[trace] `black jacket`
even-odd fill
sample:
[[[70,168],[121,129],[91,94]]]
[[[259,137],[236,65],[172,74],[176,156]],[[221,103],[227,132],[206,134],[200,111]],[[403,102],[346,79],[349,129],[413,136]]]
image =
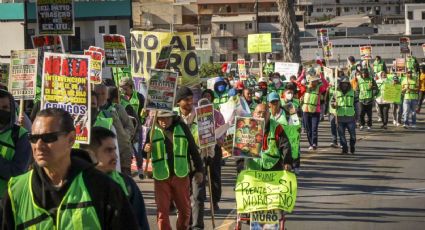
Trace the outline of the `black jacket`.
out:
[[[94,165],[77,156],[73,156],[73,153],[80,150],[73,149],[71,155],[71,167],[67,175],[67,179],[61,188],[56,188],[51,185],[50,181],[43,170],[35,164],[33,165],[34,171],[32,181],[32,188],[35,201],[39,206],[48,211],[54,216],[56,216],[57,208],[71,184],[74,178],[81,172],[88,191],[90,195],[102,229],[121,229],[125,226],[126,229],[138,229],[138,224],[127,199],[124,193],[116,183],[106,175],[94,168]],[[3,211],[3,218],[2,229],[15,229],[14,219],[9,195],[7,193],[3,201],[4,208]]]

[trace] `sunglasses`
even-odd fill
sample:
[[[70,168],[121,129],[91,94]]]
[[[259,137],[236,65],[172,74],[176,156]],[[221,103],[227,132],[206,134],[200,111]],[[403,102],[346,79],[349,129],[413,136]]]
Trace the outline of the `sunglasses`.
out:
[[[45,143],[52,143],[57,141],[59,136],[65,134],[67,134],[67,132],[59,131],[57,132],[48,133],[42,134],[30,134],[28,135],[29,139],[30,142],[34,144],[38,142],[39,138],[40,139]]]

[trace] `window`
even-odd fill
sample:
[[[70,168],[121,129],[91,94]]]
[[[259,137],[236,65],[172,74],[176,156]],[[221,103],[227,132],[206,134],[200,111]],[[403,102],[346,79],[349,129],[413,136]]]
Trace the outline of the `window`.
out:
[[[344,12],[349,12],[350,10],[350,8],[348,7],[344,7]]]
[[[245,29],[252,29],[252,23],[245,23]]]
[[[363,12],[365,12],[365,8],[363,7],[359,7],[359,12],[365,13]]]
[[[316,12],[323,12],[323,9],[322,8],[318,8],[317,7]]]
[[[422,20],[425,20],[425,11],[422,11]]]
[[[104,34],[105,32],[105,26],[99,26],[99,31],[98,29],[99,33],[100,34]]]
[[[409,20],[413,20],[413,11],[408,11],[407,13],[407,17]]]
[[[238,48],[238,39],[232,39],[232,48],[233,50],[237,50]]]
[[[371,11],[372,8],[371,7],[367,7],[366,10],[366,11],[370,12],[368,11]]]
[[[391,11],[391,6],[387,6],[386,9],[387,11]]]
[[[220,30],[226,31],[225,30],[227,29],[227,25],[225,24],[220,24]]]
[[[226,55],[227,54],[220,54],[219,58],[220,60],[220,62],[225,62],[227,58]]]
[[[204,9],[208,9],[208,5],[207,4],[203,4],[202,7]]]
[[[423,28],[421,27],[412,27],[411,30],[411,34],[422,34],[423,32]]]
[[[246,61],[250,61],[251,59],[251,58],[250,54],[244,54],[244,58]]]
[[[333,8],[326,8],[326,12],[333,12]]]
[[[109,28],[109,34],[117,34],[117,26],[115,25],[110,25]]]

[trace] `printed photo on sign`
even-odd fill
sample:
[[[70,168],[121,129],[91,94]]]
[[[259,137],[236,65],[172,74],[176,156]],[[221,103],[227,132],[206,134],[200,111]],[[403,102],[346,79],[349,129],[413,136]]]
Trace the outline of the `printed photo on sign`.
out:
[[[102,62],[104,61],[105,57],[105,50],[102,48],[101,47],[89,46],[89,49],[87,50],[92,51],[100,52],[102,55]]]
[[[329,39],[328,34],[328,30],[326,29],[318,29],[317,31],[316,29],[316,34],[318,46],[320,48],[322,48],[328,45]]]
[[[98,84],[102,83],[102,60],[103,58],[102,53],[95,51],[85,50],[83,55],[87,55],[91,57],[90,66],[90,80],[92,84]]]
[[[370,46],[361,46],[360,49],[361,60],[368,60],[372,59],[372,47]]]
[[[395,64],[396,66],[396,72],[399,73],[404,73],[406,69],[406,60],[403,58],[396,58]]]
[[[212,104],[202,106],[198,107],[195,109],[197,118],[198,129],[199,141],[199,147],[202,149],[210,146],[214,146],[216,142],[215,133],[214,111],[213,106]]]
[[[103,35],[104,46],[105,54],[105,66],[110,67],[127,67],[127,54],[125,37],[122,35]]]
[[[38,30],[39,35],[74,35],[74,9],[73,0],[44,0],[42,1],[36,1]]]
[[[280,221],[282,217],[282,214],[280,210],[269,210],[267,211],[262,211],[254,212],[250,213],[250,230],[279,230],[280,228]]]
[[[9,91],[11,92],[15,99],[33,100],[35,98],[36,92],[37,64],[38,65],[38,49],[32,49],[30,50],[23,50],[11,51],[10,75],[9,78]]]
[[[256,158],[260,158],[261,149],[262,145],[264,130],[264,119],[258,119],[246,117],[235,117],[235,129],[233,151],[233,157]]]
[[[65,110],[71,114],[74,119],[74,124],[76,131],[76,142],[88,144],[90,139],[90,129],[91,117],[90,113],[91,99],[90,80],[89,76],[90,72],[90,56],[82,55],[61,54],[53,53],[45,53],[43,68],[42,96],[41,105],[41,109],[52,108],[60,108]]]
[[[177,82],[178,75],[174,72],[165,70],[161,70],[151,69],[151,77],[148,83],[148,92],[146,102],[146,110],[169,111],[173,111],[175,95],[176,94]]]

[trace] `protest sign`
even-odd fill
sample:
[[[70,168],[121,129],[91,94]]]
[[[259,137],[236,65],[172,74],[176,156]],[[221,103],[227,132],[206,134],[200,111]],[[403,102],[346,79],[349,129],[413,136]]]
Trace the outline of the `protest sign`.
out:
[[[64,53],[63,41],[61,36],[53,35],[44,35],[36,36],[36,35],[31,37],[33,48],[39,49],[39,54],[43,54],[44,52],[63,53]]]
[[[328,34],[328,30],[326,29],[317,29],[316,32],[317,41],[319,49],[320,48],[322,48],[328,45],[329,39]]]
[[[263,33],[261,34],[248,34],[248,39],[247,43],[248,47],[248,53],[268,53],[272,52],[271,33]]]
[[[141,79],[149,80],[150,74],[149,70],[154,67],[163,46],[167,46],[170,45],[174,47],[170,56],[169,68],[178,73],[178,75],[182,77],[180,84],[187,86],[197,85],[200,82],[197,56],[194,45],[193,32],[180,32],[174,33],[145,31],[131,31],[131,58],[132,70],[131,72],[134,79],[136,88],[139,88],[142,81]]]
[[[107,34],[103,35],[103,36],[105,55],[105,66],[110,67],[126,67],[127,65],[127,54],[125,38],[123,35],[105,35]]]
[[[401,102],[402,86],[399,84],[385,83],[383,86],[383,100],[387,102],[393,103],[397,103],[397,104]]]
[[[276,171],[266,171],[244,170],[238,175],[235,188],[237,209],[237,213],[248,213],[256,211],[275,210],[282,210],[291,213],[295,205],[297,193],[297,180],[295,174],[286,170]]]
[[[74,125],[76,129],[76,142],[88,144],[90,139],[90,135],[91,117],[90,113],[91,99],[90,80],[89,76],[90,72],[90,56],[82,55],[61,54],[45,52],[43,68],[41,107],[42,109],[51,108],[60,108],[70,113],[74,119]]]
[[[406,60],[403,58],[396,58],[395,64],[396,68],[396,72],[399,73],[403,73],[405,72],[406,64]]]
[[[227,135],[225,138],[222,148],[222,158],[224,159],[228,158],[232,156],[233,145],[234,135]]]
[[[11,51],[10,73],[9,78],[9,90],[15,99],[32,100],[35,98],[36,92],[37,65],[38,63],[38,49],[32,49],[30,50],[23,50]]]
[[[329,80],[327,81],[332,80],[333,83],[334,75],[334,69],[324,66],[323,68],[323,72],[325,79]]]
[[[422,44],[422,47],[424,55],[425,57],[425,44]]]
[[[280,210],[270,210],[266,211],[262,211],[254,212],[250,213],[250,230],[279,230],[280,228],[280,222],[282,215]]]
[[[155,69],[167,69],[168,67],[169,62],[171,53],[173,49],[173,47],[171,46],[163,46],[161,50],[157,61],[155,67]]]
[[[67,35],[74,35],[74,9],[73,0],[40,0],[36,1],[37,13],[38,35],[58,35],[62,34]]]
[[[130,67],[121,68],[117,67],[118,68],[111,68],[112,72],[112,76],[116,86],[119,87],[119,83],[120,81],[123,77],[127,77],[131,78],[131,72]]]
[[[5,86],[9,85],[8,84],[9,74],[9,64],[7,63],[0,63],[0,83],[4,85]]]
[[[282,76],[286,76],[284,77],[288,80],[291,76],[298,76],[299,64],[299,63],[280,62],[275,62],[275,72],[277,72]]]
[[[214,146],[216,144],[215,131],[214,112],[213,105],[211,104],[210,104],[198,107],[195,109],[197,118],[198,129],[199,141],[199,147],[202,149],[210,146]]]
[[[333,57],[333,47],[331,42],[327,42],[329,43],[325,46],[324,45],[323,51],[324,49],[324,56],[327,60],[328,59]]]
[[[175,97],[177,85],[177,80],[178,74],[172,71],[151,69],[151,77],[148,83],[148,91],[146,101],[146,110],[169,111],[169,112],[173,111]]]
[[[360,52],[361,60],[368,60],[372,59],[372,47],[370,46],[360,46]]]
[[[248,76],[247,75],[246,67],[246,63],[245,59],[238,59],[237,62],[238,70],[239,80],[243,81],[247,80]]]
[[[406,54],[410,53],[410,38],[406,37],[400,37],[399,42],[400,49],[400,53],[404,53]]]
[[[234,157],[257,158],[262,157],[260,156],[261,150],[264,131],[264,119],[258,119],[246,117],[242,117],[236,116],[235,119],[235,124],[236,124],[234,137],[233,154]]]
[[[102,53],[95,51],[85,50],[83,55],[87,55],[91,57],[90,66],[90,82],[93,84],[101,84],[102,82],[102,60],[103,58]]]
[[[102,55],[102,63],[105,58],[105,50],[102,48],[101,47],[89,46],[89,49],[87,50],[92,51],[100,52]]]

